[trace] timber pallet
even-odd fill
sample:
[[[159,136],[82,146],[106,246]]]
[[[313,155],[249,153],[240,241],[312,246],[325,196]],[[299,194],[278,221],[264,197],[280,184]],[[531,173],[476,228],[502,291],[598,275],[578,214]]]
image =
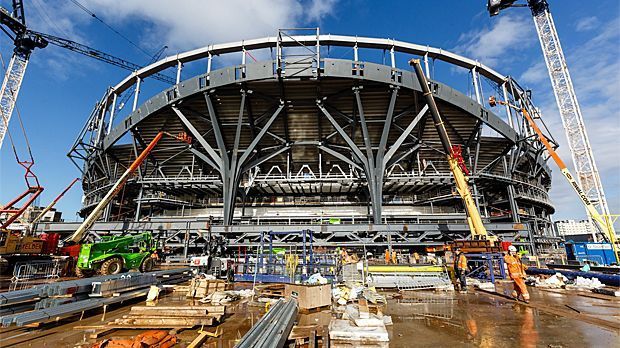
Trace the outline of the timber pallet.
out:
[[[325,348],[329,347],[329,339],[328,326],[310,325],[308,326],[294,326],[291,331],[288,338],[288,348],[299,347],[303,347],[314,348],[321,347]]]
[[[301,308],[299,309],[299,313],[304,314],[311,314],[321,312],[325,310],[327,310],[331,308],[332,304],[328,305],[309,309],[303,308]]]
[[[280,298],[285,296],[285,285],[283,284],[269,284],[265,285],[257,286],[256,289],[260,297],[273,297]]]

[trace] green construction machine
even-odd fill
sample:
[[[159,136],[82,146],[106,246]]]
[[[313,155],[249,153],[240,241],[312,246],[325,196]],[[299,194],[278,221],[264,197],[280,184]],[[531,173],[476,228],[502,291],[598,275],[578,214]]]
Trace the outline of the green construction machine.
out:
[[[152,270],[155,264],[155,260],[151,257],[157,248],[157,243],[149,232],[136,235],[120,236],[103,236],[101,242],[82,244],[80,250],[77,262],[76,273],[77,277],[86,277],[94,274],[107,275],[120,273],[124,270],[137,269],[143,272],[148,272]]]
[[[150,233],[144,233],[135,235],[115,236],[105,236],[98,242],[81,244],[91,228],[102,215],[105,210],[148,156],[165,134],[190,145],[193,140],[185,133],[180,133],[176,136],[161,130],[117,180],[72,235],[65,239],[65,249],[79,248],[79,252],[75,271],[77,276],[82,277],[89,276],[97,273],[102,275],[115,274],[131,269],[138,269],[143,272],[148,272],[154,267],[155,261],[151,256],[156,252],[157,244]]]

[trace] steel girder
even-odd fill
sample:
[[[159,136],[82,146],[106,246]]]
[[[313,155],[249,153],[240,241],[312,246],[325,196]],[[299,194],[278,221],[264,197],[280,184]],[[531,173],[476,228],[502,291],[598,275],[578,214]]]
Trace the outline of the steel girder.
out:
[[[274,237],[274,246],[302,245],[302,241],[295,231],[306,229],[313,231],[314,246],[387,246],[389,234],[393,244],[405,246],[441,244],[451,240],[468,238],[470,232],[467,224],[441,223],[425,223],[423,224],[364,224],[322,225],[254,225],[212,226],[211,235],[225,237],[230,247],[243,246],[259,246],[261,237],[265,231],[282,232]],[[164,246],[179,247],[202,248],[207,232],[207,220],[178,220],[143,222],[99,222],[94,225],[88,239],[97,240],[101,236],[150,231]],[[527,225],[507,223],[489,223],[488,228],[509,241],[528,234]],[[73,232],[79,223],[45,223],[39,225],[38,229],[62,234]]]

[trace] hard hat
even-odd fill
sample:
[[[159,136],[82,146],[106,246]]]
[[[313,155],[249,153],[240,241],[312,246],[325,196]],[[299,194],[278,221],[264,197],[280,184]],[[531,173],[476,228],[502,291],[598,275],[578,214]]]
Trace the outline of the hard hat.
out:
[[[516,252],[517,250],[515,246],[511,245],[508,247],[508,250],[512,252]]]

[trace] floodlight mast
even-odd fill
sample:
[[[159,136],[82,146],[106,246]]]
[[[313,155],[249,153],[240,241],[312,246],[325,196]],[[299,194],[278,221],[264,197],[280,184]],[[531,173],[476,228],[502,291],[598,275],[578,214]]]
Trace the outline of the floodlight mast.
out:
[[[591,145],[587,133],[584,121],[569,72],[568,67],[548,4],[546,0],[527,0],[527,4],[515,4],[516,0],[488,0],[487,6],[490,16],[496,16],[501,10],[511,7],[522,7],[526,6],[530,8],[541,46],[565,132],[568,142],[578,182],[588,200],[594,204],[602,215],[607,217],[611,215],[604,192],[598,169],[595,162]],[[592,216],[587,209],[588,219],[592,222]],[[611,233],[616,233],[611,225]]]

